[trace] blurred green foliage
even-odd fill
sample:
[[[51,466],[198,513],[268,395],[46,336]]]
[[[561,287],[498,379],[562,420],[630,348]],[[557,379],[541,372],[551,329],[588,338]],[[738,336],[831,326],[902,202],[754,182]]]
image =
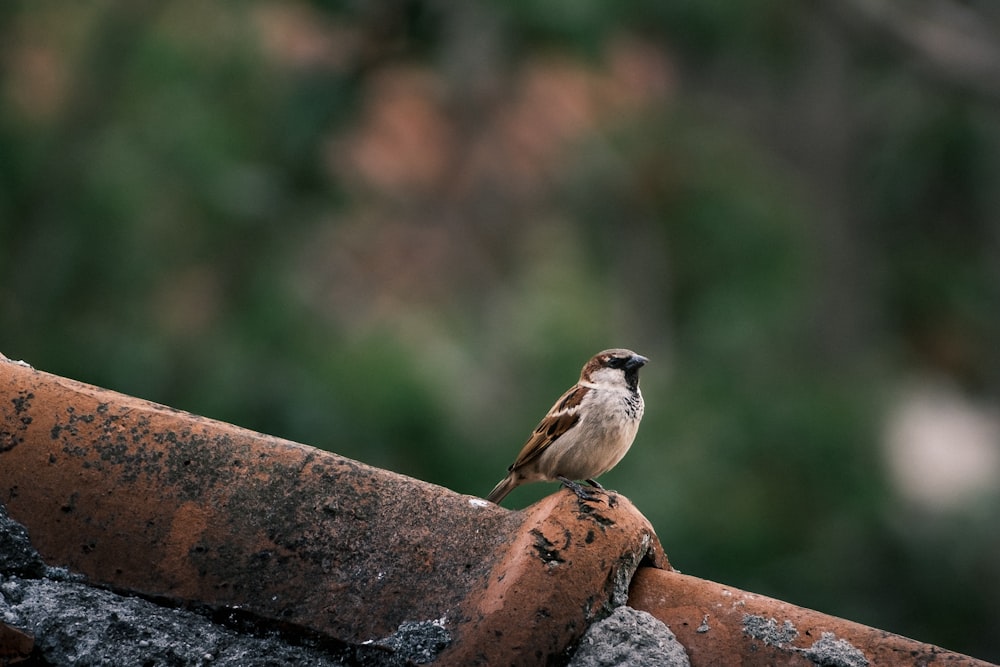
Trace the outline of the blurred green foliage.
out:
[[[653,522],[674,564],[685,571],[994,660],[999,660],[1000,494],[995,485],[953,506],[922,505],[895,486],[884,438],[893,407],[913,382],[942,382],[994,418],[1000,387],[1000,157],[1000,118],[994,101],[908,67],[914,55],[871,39],[816,3],[776,0],[745,2],[352,2],[274,3],[261,1],[235,4],[184,2],[8,3],[0,11],[0,351],[45,370],[317,446],[470,494],[484,495],[500,477],[534,424],[598,349],[627,345],[652,358],[642,377],[648,412],[632,453],[602,481],[628,495]],[[506,504],[522,507],[556,488],[539,484],[517,490]]]

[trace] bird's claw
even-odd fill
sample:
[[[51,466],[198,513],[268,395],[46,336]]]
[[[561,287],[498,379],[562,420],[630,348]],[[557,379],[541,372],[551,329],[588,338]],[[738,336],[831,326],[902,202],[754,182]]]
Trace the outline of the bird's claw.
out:
[[[577,482],[561,476],[557,477],[562,485],[574,493],[578,498],[582,500],[594,502],[599,500],[599,496],[596,490],[604,490],[600,485],[595,484],[595,491],[586,490],[582,485]]]

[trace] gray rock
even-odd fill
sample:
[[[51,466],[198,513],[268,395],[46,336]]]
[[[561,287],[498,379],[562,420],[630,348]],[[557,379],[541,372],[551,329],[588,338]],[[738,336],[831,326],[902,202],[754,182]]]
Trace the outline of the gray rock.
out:
[[[27,577],[42,577],[45,573],[46,567],[43,561],[31,543],[26,528],[9,517],[4,506],[0,503],[0,574],[14,574]]]
[[[339,667],[347,663],[317,648],[291,645],[276,637],[259,637],[242,634],[193,612],[160,606],[139,598],[124,597],[79,583],[4,577],[0,589],[0,620],[34,635],[36,655],[49,665],[169,665],[181,667],[208,665],[230,667],[264,667],[283,665],[303,665],[309,667]]]
[[[819,667],[869,667],[869,662],[861,651],[846,641],[837,638],[834,633],[824,632],[819,640],[815,641],[812,646],[804,650],[804,655]]]
[[[761,641],[767,646],[783,646],[792,642],[798,637],[799,633],[791,621],[785,620],[780,626],[776,619],[757,615],[745,614],[743,618],[743,629],[746,634]]]
[[[661,667],[691,667],[685,650],[668,627],[649,613],[622,606],[617,609],[608,617],[592,625],[583,636],[569,667],[616,667],[654,665]]]
[[[420,665],[432,663],[440,652],[450,644],[452,637],[446,629],[442,620],[435,621],[403,622],[392,635],[376,641],[367,643],[355,650],[355,658],[361,667],[375,666],[382,667],[404,667],[408,665]]]

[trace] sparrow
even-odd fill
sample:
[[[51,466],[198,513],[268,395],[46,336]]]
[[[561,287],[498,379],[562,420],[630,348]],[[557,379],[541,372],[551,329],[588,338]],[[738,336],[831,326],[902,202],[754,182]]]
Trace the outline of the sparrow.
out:
[[[500,481],[487,497],[489,501],[499,504],[510,491],[523,484],[536,481],[559,481],[583,500],[594,500],[595,496],[574,480],[584,480],[593,488],[604,489],[595,479],[615,466],[630,449],[644,412],[644,403],[639,387],[638,371],[649,359],[626,349],[609,349],[598,353],[583,366],[578,382],[559,398],[531,434],[504,479]]]

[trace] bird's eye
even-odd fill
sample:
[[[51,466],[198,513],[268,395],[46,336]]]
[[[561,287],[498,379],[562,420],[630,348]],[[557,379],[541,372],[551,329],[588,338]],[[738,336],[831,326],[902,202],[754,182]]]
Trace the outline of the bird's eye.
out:
[[[625,359],[618,357],[610,357],[607,362],[607,365],[612,368],[618,369],[624,367]]]

